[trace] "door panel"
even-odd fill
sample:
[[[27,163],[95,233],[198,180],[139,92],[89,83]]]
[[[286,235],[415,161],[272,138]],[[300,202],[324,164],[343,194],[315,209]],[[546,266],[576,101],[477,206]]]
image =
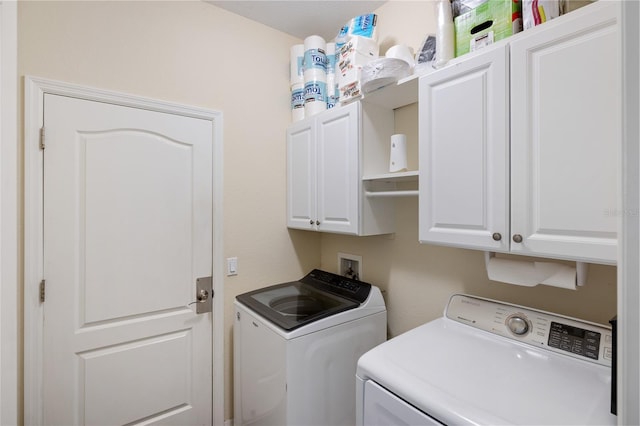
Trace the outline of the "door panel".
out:
[[[80,168],[85,171],[84,212],[84,235],[80,235],[85,252],[84,264],[86,275],[84,283],[85,321],[89,323],[143,313],[150,313],[174,307],[176,300],[185,300],[192,296],[191,269],[192,245],[190,227],[193,206],[191,186],[193,147],[149,133],[128,130],[94,135],[79,135],[78,140],[85,157],[80,159]],[[155,161],[144,161],[151,151]],[[144,297],[151,294],[155,297]]]
[[[509,96],[508,48],[505,44],[486,48],[456,65],[425,76],[420,79],[420,153],[419,240],[424,242],[496,251],[508,251],[509,215]]]
[[[47,281],[47,293],[44,305],[44,424],[210,424],[212,400],[212,313],[196,315],[194,306],[196,278],[212,275],[212,124],[206,120],[48,94],[45,98],[44,123],[47,141],[44,157],[44,275]]]
[[[325,112],[318,121],[317,144],[318,166],[318,184],[317,182],[319,229],[323,231],[353,234],[358,234],[358,219],[360,198],[359,151],[359,102]]]
[[[309,230],[315,229],[315,223],[317,219],[316,208],[316,150],[313,122],[306,120],[306,121],[294,124],[287,134],[287,227]]]
[[[560,25],[551,25],[543,31],[532,31],[530,36],[519,38],[512,43],[512,104],[512,234],[522,234],[523,243],[511,245],[511,250],[517,252],[615,263],[617,255],[618,175],[620,128],[620,69],[618,5],[612,4],[591,10],[573,19],[568,18]],[[599,52],[597,60],[593,60],[592,52]]]

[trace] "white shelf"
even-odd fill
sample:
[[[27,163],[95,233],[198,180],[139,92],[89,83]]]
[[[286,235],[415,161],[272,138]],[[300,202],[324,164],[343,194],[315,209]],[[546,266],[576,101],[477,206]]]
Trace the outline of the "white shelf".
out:
[[[365,191],[365,195],[370,198],[379,197],[417,197],[419,193],[418,190],[397,190],[393,191]]]
[[[391,182],[409,182],[418,181],[418,171],[405,171],[407,172],[387,173],[376,175],[365,176],[361,179],[364,181]]]
[[[361,101],[389,108],[394,109],[418,102],[418,85],[419,75],[414,74],[398,81],[397,83],[386,86],[363,96]]]

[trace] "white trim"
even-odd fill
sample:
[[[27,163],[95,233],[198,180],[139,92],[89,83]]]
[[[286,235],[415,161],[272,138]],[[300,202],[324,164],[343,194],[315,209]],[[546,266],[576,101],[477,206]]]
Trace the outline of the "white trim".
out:
[[[13,1],[0,1],[0,239],[0,410],[0,425],[18,425],[19,414],[18,377],[18,340],[19,332],[18,309],[18,209],[18,164],[17,75],[17,3]]]
[[[42,190],[43,155],[39,147],[39,129],[43,126],[44,94],[54,94],[119,105],[128,106],[210,120],[213,126],[213,230],[214,234],[213,249],[214,304],[213,321],[213,425],[224,425],[224,302],[223,286],[224,280],[223,255],[223,145],[222,112],[166,102],[34,77],[26,76],[25,81],[25,237],[24,245],[25,267],[24,273],[25,291],[24,385],[25,391],[25,424],[42,425],[43,402],[42,389],[42,309],[39,301],[38,286],[42,276]]]
[[[622,217],[619,237],[621,241],[618,266],[618,366],[618,382],[617,391],[618,424],[640,424],[640,372],[638,360],[640,360],[640,203],[640,129],[639,125],[640,115],[639,103],[640,35],[638,24],[640,20],[640,4],[636,1],[623,1],[621,14],[622,62],[622,157]]]

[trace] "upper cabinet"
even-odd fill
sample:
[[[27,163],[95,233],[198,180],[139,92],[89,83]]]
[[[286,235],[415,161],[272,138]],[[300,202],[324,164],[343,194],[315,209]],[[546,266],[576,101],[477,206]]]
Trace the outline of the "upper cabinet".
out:
[[[509,86],[508,45],[500,44],[485,48],[480,55],[472,54],[465,60],[423,77],[420,81],[419,126],[420,147],[419,152],[420,186],[419,207],[419,241],[498,251],[508,251],[509,217]]]
[[[345,106],[337,107],[293,124],[287,129],[287,226],[291,228],[356,235],[371,235],[393,233],[395,224],[394,207],[390,199],[366,197],[362,178],[364,171],[363,160],[365,143],[374,147],[387,144],[393,131],[393,111],[386,108],[355,102]]]
[[[598,2],[458,59],[446,68],[420,78],[420,163],[420,213],[419,238],[421,242],[600,263],[615,263],[617,247],[619,160],[621,117],[619,3],[615,2]]]

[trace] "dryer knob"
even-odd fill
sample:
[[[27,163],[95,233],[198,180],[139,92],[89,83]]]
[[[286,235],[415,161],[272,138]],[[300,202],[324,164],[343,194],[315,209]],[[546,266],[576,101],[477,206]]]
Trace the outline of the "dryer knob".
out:
[[[518,316],[513,316],[507,319],[507,325],[512,333],[519,336],[524,335],[529,331],[529,325],[525,318]]]

